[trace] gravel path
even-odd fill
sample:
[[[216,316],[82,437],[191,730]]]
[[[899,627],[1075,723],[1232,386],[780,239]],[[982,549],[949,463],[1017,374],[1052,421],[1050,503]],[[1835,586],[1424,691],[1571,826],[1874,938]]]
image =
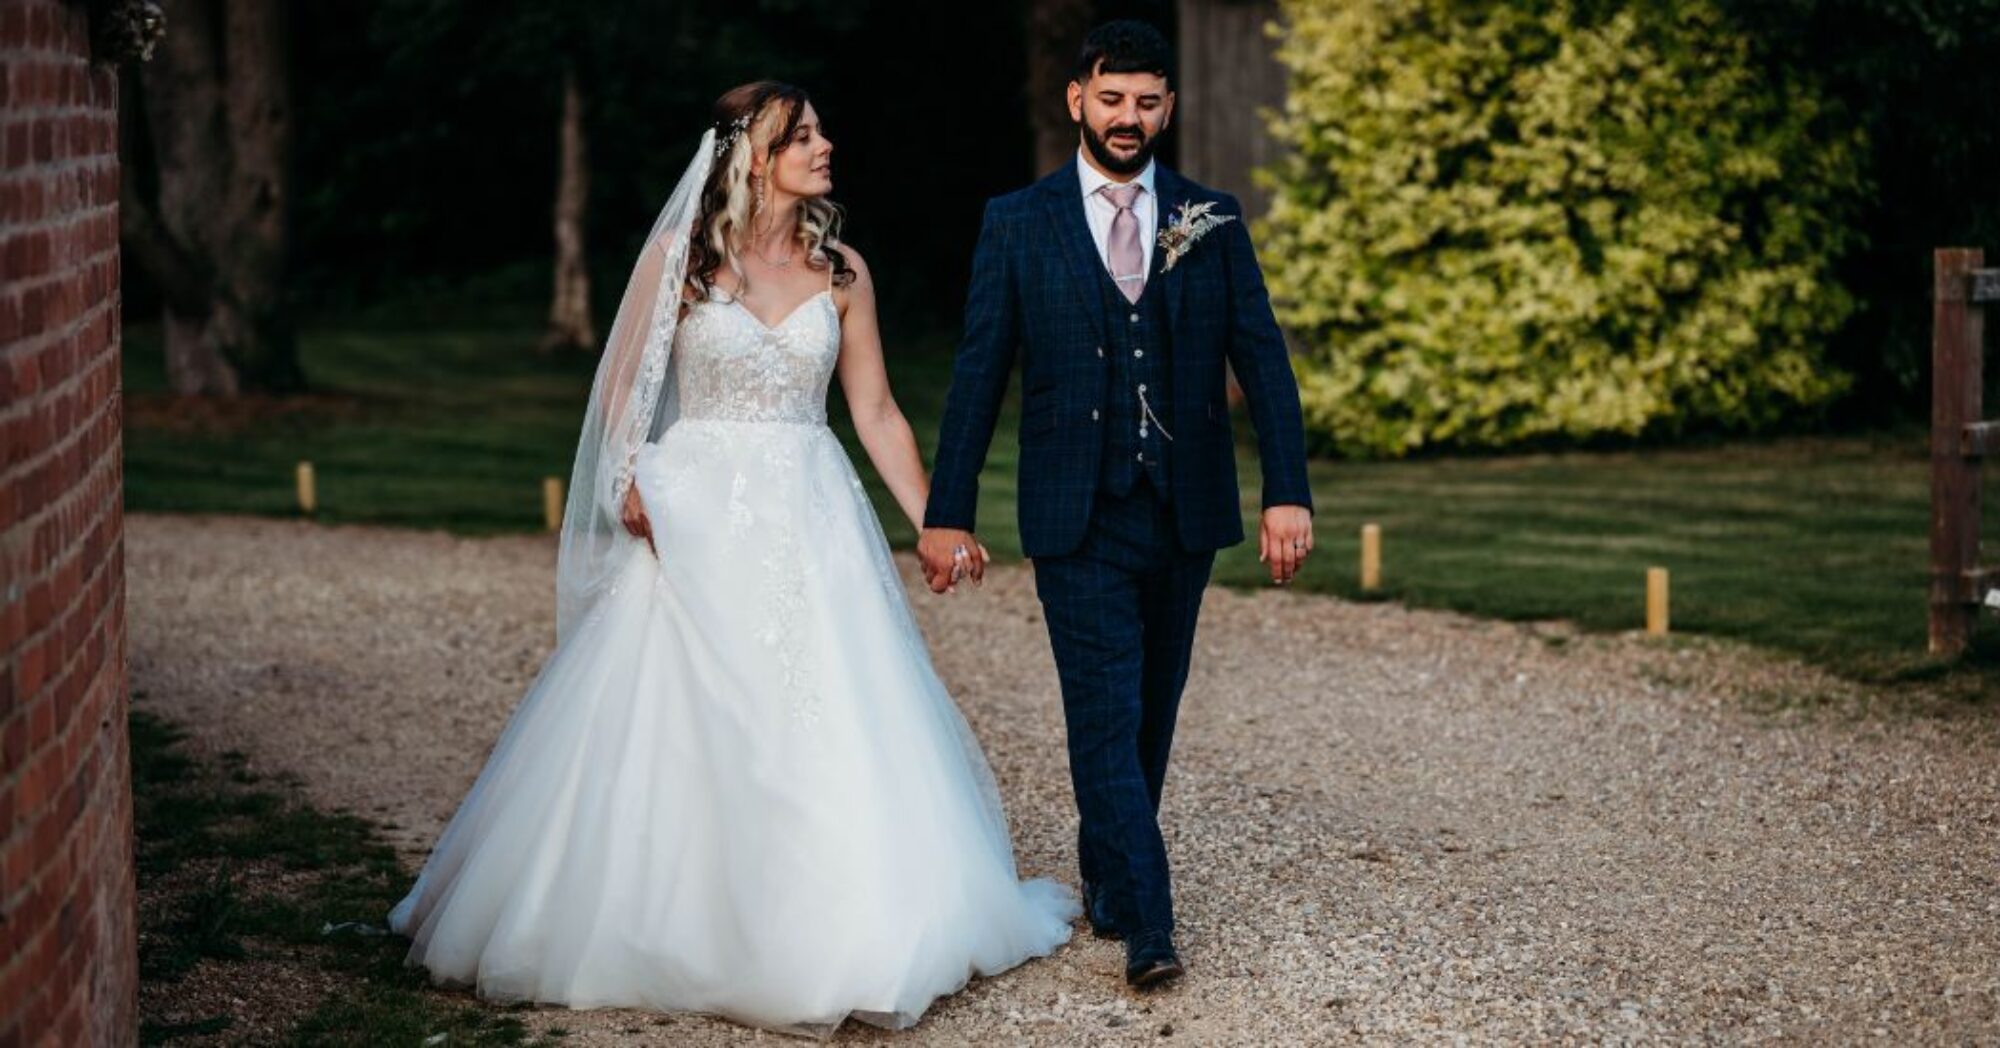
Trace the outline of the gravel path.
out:
[[[1058,952],[936,1003],[916,1030],[892,1037],[850,1023],[840,1042],[1040,1044],[1777,1041],[1976,1043],[2000,1041],[2000,733],[1992,716],[1935,717],[1886,712],[1847,685],[1777,658],[1706,642],[1669,645],[1291,594],[1213,591],[1206,603],[1164,812],[1188,977],[1169,992],[1140,998],[1122,988],[1120,949],[1082,933]],[[200,749],[241,748],[255,770],[296,772],[315,801],[383,820],[414,871],[551,645],[554,543],[253,519],[135,516],[129,522],[130,663],[137,704],[188,724]],[[984,589],[946,600],[921,591],[914,559],[901,560],[941,671],[984,744],[1004,792],[1024,873],[1074,878],[1073,829],[1055,677],[1027,568],[997,568]],[[567,1027],[573,1044],[714,1044],[784,1040],[698,1017],[545,1008],[519,1013],[533,1029]]]

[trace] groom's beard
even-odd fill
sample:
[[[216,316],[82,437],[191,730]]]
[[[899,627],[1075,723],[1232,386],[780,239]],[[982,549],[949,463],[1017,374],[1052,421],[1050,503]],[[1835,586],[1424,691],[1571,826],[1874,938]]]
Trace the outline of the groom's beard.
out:
[[[1105,137],[1101,137],[1087,122],[1080,122],[1085,145],[1093,157],[1104,170],[1116,174],[1132,174],[1141,171],[1151,159],[1157,144],[1157,138],[1147,137],[1142,127],[1113,127],[1111,131],[1129,130],[1138,135],[1140,139],[1139,147],[1128,159],[1111,151]]]

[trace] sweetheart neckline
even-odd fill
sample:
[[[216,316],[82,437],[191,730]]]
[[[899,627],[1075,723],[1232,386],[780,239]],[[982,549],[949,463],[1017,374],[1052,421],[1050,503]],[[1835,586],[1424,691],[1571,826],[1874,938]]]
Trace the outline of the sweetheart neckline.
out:
[[[742,304],[739,297],[732,295],[726,300],[726,304],[736,305],[742,313],[767,332],[774,332],[780,330],[795,316],[813,301],[823,295],[831,295],[831,289],[822,289],[796,305],[782,318],[775,324],[767,324],[746,306]]]

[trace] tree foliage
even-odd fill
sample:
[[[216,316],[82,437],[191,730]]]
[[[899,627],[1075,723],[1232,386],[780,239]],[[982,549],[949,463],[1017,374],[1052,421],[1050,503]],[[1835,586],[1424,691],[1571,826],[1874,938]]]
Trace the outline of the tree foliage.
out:
[[[1707,0],[1665,5],[1528,0],[1504,5],[1462,0],[1286,0],[1281,59],[1289,69],[1290,95],[1272,127],[1291,153],[1272,175],[1274,207],[1258,229],[1280,318],[1300,341],[1300,386],[1309,426],[1343,453],[1396,455],[1428,447],[1493,447],[1720,427],[1750,430],[1825,403],[1844,389],[1845,377],[1825,364],[1821,346],[1854,306],[1832,271],[1856,239],[1848,221],[1863,189],[1859,134],[1836,125],[1810,80],[1761,69],[1748,39]]]
[[[1828,349],[1833,363],[1854,374],[1857,392],[1840,407],[1844,421],[1867,423],[1928,415],[1932,249],[1940,247],[1981,247],[2000,258],[2000,120],[1994,120],[1992,102],[2000,96],[2000,0],[1723,0],[1728,11],[1755,41],[1763,60],[1784,76],[1804,72],[1819,81],[1845,121],[1864,129],[1869,141],[1864,170],[1875,189],[1864,202],[1857,222],[1869,243],[1843,260],[1839,275],[1859,300],[1859,310]]]

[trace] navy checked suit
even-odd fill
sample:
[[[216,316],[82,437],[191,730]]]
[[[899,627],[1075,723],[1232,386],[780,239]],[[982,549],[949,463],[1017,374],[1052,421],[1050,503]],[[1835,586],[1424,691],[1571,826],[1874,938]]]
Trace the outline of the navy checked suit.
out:
[[[1160,227],[1185,203],[1216,202],[1214,213],[1238,217],[1208,232],[1168,271],[1156,245],[1145,291],[1131,312],[1111,288],[1088,227],[1077,169],[1065,165],[1031,187],[988,201],[974,257],[962,338],[946,403],[925,525],[974,530],[979,476],[1016,362],[1023,376],[1019,469],[1019,529],[1024,552],[1033,562],[1063,694],[1071,773],[1079,810],[1079,861],[1084,882],[1093,888],[1093,920],[1137,939],[1166,936],[1173,926],[1167,860],[1156,817],[1199,607],[1215,552],[1245,538],[1225,384],[1231,366],[1244,389],[1263,465],[1262,504],[1310,506],[1297,388],[1237,200],[1159,167],[1154,171]],[[1107,424],[1119,395],[1107,349],[1119,343],[1113,324],[1165,318],[1153,346],[1168,355],[1170,402],[1152,405],[1172,440],[1164,446],[1166,490],[1147,478],[1119,494],[1106,487]]]

